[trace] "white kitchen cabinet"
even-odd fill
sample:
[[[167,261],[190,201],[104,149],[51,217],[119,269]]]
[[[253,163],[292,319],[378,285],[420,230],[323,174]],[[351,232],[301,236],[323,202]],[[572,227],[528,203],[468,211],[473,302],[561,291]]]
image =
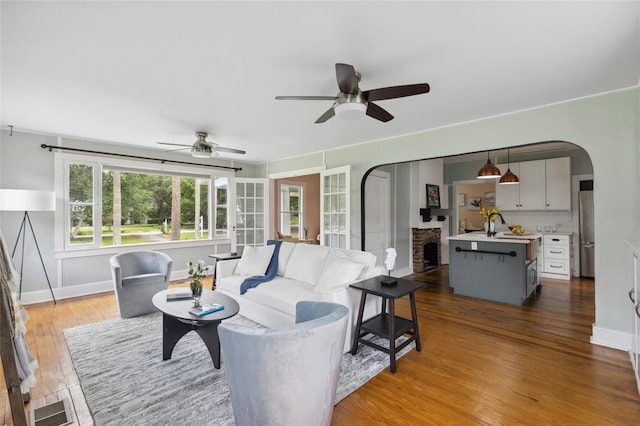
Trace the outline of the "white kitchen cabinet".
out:
[[[496,180],[496,205],[500,205],[501,209],[506,211],[513,210],[520,210],[519,193],[519,184],[500,185]],[[520,176],[519,167],[519,163],[512,163],[508,166],[507,164],[496,164],[502,174],[506,173],[507,169],[510,169],[516,176]]]
[[[501,172],[505,173],[508,168],[519,177],[520,184],[514,185],[504,185],[496,184],[496,203],[501,206],[502,210],[545,210],[545,160],[532,161],[516,163],[511,163],[509,167],[505,164],[497,165]]]
[[[570,210],[571,206],[571,166],[569,157],[553,158],[545,160],[545,169],[546,195],[545,193],[546,204],[545,208],[548,210]]]
[[[569,280],[571,276],[571,234],[545,234],[542,239],[543,243],[543,271],[542,276],[550,278]]]
[[[520,184],[514,185],[501,185],[496,182],[496,202],[504,211],[523,210],[533,211],[548,210],[570,210],[571,179],[570,160],[569,156],[553,159],[531,161],[496,165],[503,174],[508,168],[519,177]]]

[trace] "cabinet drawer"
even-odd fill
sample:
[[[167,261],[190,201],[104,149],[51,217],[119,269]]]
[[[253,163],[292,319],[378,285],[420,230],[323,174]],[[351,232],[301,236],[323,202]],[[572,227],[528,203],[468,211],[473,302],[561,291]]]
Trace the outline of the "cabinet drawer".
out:
[[[549,259],[545,258],[544,263],[544,272],[548,273],[565,274],[569,274],[569,268],[568,261],[564,260],[557,260]]]
[[[551,259],[556,260],[554,259],[569,260],[569,251],[568,247],[562,246],[544,246],[544,258],[551,260]]]
[[[543,234],[543,244],[546,248],[547,245],[564,245],[568,246],[569,244],[569,235],[549,235],[545,234],[544,236]]]

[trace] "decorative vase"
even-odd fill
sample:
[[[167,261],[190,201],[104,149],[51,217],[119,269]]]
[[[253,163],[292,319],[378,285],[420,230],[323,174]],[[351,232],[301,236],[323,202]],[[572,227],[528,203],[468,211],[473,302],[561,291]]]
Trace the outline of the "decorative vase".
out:
[[[194,306],[196,307],[200,306],[200,300],[202,293],[203,287],[203,283],[199,281],[195,280],[190,283],[190,287],[194,301]]]
[[[487,235],[493,235],[493,234],[495,231],[495,223],[494,221],[490,221],[487,223],[486,221],[484,224],[484,228]]]

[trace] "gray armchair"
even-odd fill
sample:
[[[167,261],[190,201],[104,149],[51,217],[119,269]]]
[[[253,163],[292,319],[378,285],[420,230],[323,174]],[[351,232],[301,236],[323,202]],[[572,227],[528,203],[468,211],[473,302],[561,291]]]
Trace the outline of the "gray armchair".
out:
[[[332,417],[347,325],[348,309],[343,305],[326,302],[301,301],[296,304],[296,325],[276,329],[251,329],[233,324],[222,322],[218,328],[224,366],[229,384],[235,421],[238,426],[255,424],[270,425],[329,425]]]
[[[172,259],[164,253],[153,251],[133,251],[113,256],[110,260],[113,282],[119,311],[121,318],[128,318],[153,312],[157,310],[152,303],[152,298],[155,293],[168,288],[172,267]]]

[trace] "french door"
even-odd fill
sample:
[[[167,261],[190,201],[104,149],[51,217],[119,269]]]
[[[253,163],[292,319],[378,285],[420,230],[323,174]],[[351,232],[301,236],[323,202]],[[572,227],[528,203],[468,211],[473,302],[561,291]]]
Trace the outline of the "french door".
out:
[[[229,213],[231,228],[231,251],[241,253],[245,246],[260,246],[265,244],[271,232],[271,222],[269,218],[269,180],[265,178],[231,178],[230,183],[231,201],[230,206],[234,206]]]
[[[320,231],[320,241],[323,246],[350,249],[350,166],[336,168],[322,171],[320,175],[321,184],[320,191],[321,213],[322,215]]]

